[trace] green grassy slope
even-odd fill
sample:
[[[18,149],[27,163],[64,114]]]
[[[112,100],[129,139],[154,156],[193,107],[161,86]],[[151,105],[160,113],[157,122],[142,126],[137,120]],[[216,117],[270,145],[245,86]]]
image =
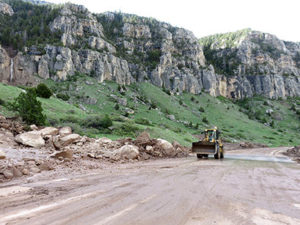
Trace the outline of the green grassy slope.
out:
[[[187,93],[171,96],[164,92],[159,88],[148,83],[143,83],[122,87],[113,82],[106,82],[99,84],[95,79],[82,75],[78,75],[71,80],[58,83],[48,80],[44,82],[56,92],[69,95],[70,99],[65,101],[52,97],[48,99],[40,99],[49,122],[54,126],[71,125],[78,133],[101,137],[105,136],[114,139],[130,136],[135,137],[136,133],[146,130],[155,138],[161,138],[171,141],[175,140],[184,145],[190,146],[191,142],[196,140],[195,136],[206,128],[217,126],[221,129],[224,139],[231,142],[240,141],[246,141],[262,143],[272,146],[300,145],[299,133],[300,129],[300,121],[297,113],[298,99],[280,100],[268,100],[258,97],[237,102],[233,102],[222,97],[215,98],[205,93],[195,95]],[[99,130],[83,128],[86,119],[96,115],[104,116],[107,113],[113,120],[113,128]],[[0,84],[0,99],[11,102],[22,90],[19,88]],[[13,114],[4,107],[0,105],[0,113],[7,115]],[[118,99],[127,99],[127,106],[118,103]],[[275,111],[270,115],[264,113],[269,107]],[[127,114],[128,110],[133,110],[135,114]],[[174,115],[175,120],[169,120],[170,115]],[[119,110],[115,109],[116,104],[120,105]],[[87,104],[96,100],[97,104]]]

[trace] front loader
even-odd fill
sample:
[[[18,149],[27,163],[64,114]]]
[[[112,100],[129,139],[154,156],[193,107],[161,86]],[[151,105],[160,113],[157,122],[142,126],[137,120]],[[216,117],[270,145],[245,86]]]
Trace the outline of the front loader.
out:
[[[220,137],[220,131],[216,127],[213,129],[206,129],[204,132],[204,139],[200,141],[192,143],[192,153],[196,153],[197,154],[197,158],[208,157],[208,155],[212,155],[213,154],[215,159],[220,159],[224,158],[224,151],[223,144]]]

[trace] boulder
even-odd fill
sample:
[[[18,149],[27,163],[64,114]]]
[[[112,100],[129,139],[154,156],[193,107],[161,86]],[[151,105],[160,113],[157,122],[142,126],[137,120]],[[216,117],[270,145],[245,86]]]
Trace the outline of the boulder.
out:
[[[72,134],[72,130],[71,127],[62,127],[61,129],[60,127],[59,134],[62,138],[63,137],[67,135]]]
[[[15,141],[18,143],[22,144],[26,146],[37,148],[40,148],[44,146],[45,144],[45,142],[40,133],[36,131],[31,131],[26,133],[20,134],[15,137]]]
[[[168,156],[172,156],[174,153],[174,149],[173,145],[169,142],[165,140],[161,139],[156,139],[158,140],[157,147],[158,147]]]
[[[129,145],[126,145],[122,146],[122,147],[118,149],[113,152],[113,155],[118,157],[118,156],[122,159],[129,159],[134,160],[132,159],[137,159],[139,155],[139,151],[137,146]]]
[[[167,118],[171,120],[171,121],[175,121],[175,119],[176,119],[174,115],[167,115]]]
[[[59,131],[57,128],[51,127],[47,127],[41,130],[39,130],[40,133],[43,137],[49,135],[54,136],[52,135],[56,135],[60,132]]]
[[[6,154],[0,149],[0,159],[5,159],[6,158]]]
[[[73,143],[80,138],[80,135],[76,134],[70,134],[61,138],[60,139],[61,146],[65,146],[69,145]]]

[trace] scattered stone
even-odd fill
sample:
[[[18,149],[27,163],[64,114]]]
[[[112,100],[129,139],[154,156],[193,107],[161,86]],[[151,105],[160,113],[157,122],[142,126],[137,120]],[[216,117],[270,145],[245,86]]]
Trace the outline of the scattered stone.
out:
[[[23,175],[29,175],[29,170],[27,169],[23,169],[22,171]]]
[[[94,154],[88,153],[88,155],[87,156],[91,158],[96,158]]]
[[[167,115],[167,118],[171,120],[171,121],[175,121],[176,119],[174,115]]]
[[[61,157],[62,159],[66,158],[73,159],[73,152],[71,150],[68,150],[64,151],[56,152],[50,156],[53,158],[59,159]]]
[[[28,146],[36,148],[40,148],[44,146],[45,144],[45,142],[40,133],[36,131],[31,131],[26,133],[20,134],[15,137],[15,141],[26,146]]]
[[[125,98],[118,98],[118,103],[123,106],[127,106],[127,99]]]
[[[60,142],[62,146],[66,146],[71,144],[78,140],[80,137],[80,135],[76,134],[70,134],[60,139]]]
[[[42,171],[37,167],[31,167],[30,170],[30,172],[35,173],[39,173]]]
[[[54,168],[51,164],[50,162],[44,162],[39,165],[39,169],[42,171],[49,171],[54,169]]]
[[[14,176],[15,177],[19,177],[23,176],[23,173],[18,169],[14,167],[13,166],[12,172]]]
[[[4,171],[3,174],[6,179],[12,179],[14,176],[12,171],[7,169],[7,170]]]
[[[6,154],[0,149],[0,159],[5,159],[6,158]]]
[[[108,143],[112,143],[112,140],[108,138],[104,137],[103,137],[99,139],[95,142],[100,143],[107,144]]]

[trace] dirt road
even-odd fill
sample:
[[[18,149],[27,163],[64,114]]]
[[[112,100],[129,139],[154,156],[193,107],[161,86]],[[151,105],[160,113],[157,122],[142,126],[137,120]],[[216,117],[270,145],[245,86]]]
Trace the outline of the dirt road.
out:
[[[192,156],[187,158],[150,161],[119,165],[100,170],[93,170],[93,174],[71,174],[53,180],[42,176],[31,178],[0,186],[0,224],[99,224],[127,225],[142,224],[148,225],[157,224],[167,225],[182,224],[291,224],[300,224],[300,165],[280,156],[279,151],[283,149],[276,149],[252,149],[248,151],[233,151],[227,154],[224,160],[205,159],[199,160]]]

